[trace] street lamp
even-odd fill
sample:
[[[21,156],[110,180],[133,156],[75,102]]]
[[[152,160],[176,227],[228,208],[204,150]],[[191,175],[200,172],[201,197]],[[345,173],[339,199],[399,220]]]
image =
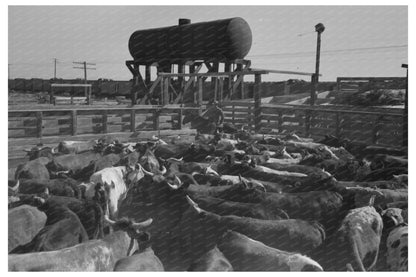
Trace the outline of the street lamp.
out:
[[[316,59],[316,63],[315,72],[312,77],[312,82],[311,99],[310,104],[313,105],[315,104],[317,86],[319,79],[319,75],[320,55],[321,37],[321,33],[325,30],[325,26],[321,23],[319,23],[315,26],[315,30],[317,33],[317,42]]]

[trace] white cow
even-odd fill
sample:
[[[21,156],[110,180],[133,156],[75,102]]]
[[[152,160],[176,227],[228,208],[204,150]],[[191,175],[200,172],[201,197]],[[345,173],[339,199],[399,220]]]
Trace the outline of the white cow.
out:
[[[408,227],[409,226],[406,225],[397,227],[391,231],[387,239],[387,253],[386,257],[388,269],[392,271],[408,271]]]
[[[107,193],[108,200],[107,205],[107,209],[105,212],[106,215],[113,219],[117,217],[119,203],[124,199],[128,190],[128,184],[132,184],[138,181],[145,176],[144,174],[148,173],[143,167],[138,164],[136,169],[133,170],[128,167],[124,166],[112,167],[106,168],[95,173],[90,177],[90,182],[82,185],[86,186],[85,197],[88,199],[92,199],[95,194],[95,186],[98,184],[102,184]]]

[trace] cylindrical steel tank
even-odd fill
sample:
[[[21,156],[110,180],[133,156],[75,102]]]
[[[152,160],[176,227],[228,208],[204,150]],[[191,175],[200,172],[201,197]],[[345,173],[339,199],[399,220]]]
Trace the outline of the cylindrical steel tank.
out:
[[[138,62],[149,63],[153,62],[174,63],[186,60],[207,60],[214,59],[222,61],[240,59],[244,58],[248,53],[251,47],[252,41],[252,34],[248,23],[242,18],[237,17],[233,18],[206,22],[187,24],[182,21],[182,25],[160,28],[141,30],[134,32],[129,39],[129,50],[134,60]]]

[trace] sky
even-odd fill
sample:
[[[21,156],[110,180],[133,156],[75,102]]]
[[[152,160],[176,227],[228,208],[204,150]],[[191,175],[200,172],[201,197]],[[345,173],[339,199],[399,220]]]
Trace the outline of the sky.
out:
[[[337,77],[404,77],[405,73],[400,64],[408,62],[408,6],[9,6],[8,47],[9,78],[52,78],[54,71],[54,58],[57,58],[57,78],[83,78],[83,70],[73,68],[73,61],[85,61],[96,64],[96,70],[88,70],[88,79],[108,78],[115,80],[128,80],[132,77],[124,62],[131,59],[128,49],[128,38],[136,30],[176,25],[179,18],[189,18],[193,23],[235,17],[241,17],[247,21],[252,31],[253,41],[251,49],[246,58],[250,60],[253,68],[314,72],[315,68],[316,34],[314,26],[318,23],[323,23],[326,29],[322,35],[320,81],[335,81]],[[266,81],[277,81],[303,77],[291,75],[270,74],[262,78]]]

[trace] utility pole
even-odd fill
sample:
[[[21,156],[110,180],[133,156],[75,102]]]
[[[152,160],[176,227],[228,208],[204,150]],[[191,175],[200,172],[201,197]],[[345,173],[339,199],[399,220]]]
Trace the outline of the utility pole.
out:
[[[85,61],[83,62],[72,62],[75,64],[80,64],[84,66],[80,67],[72,67],[75,69],[83,69],[84,71],[84,84],[87,84],[87,70],[96,70],[96,68],[91,67],[87,67],[87,65],[93,66],[97,66],[96,65],[95,63],[88,63]],[[88,94],[88,89],[86,86],[84,90],[86,97]]]
[[[403,125],[403,143],[402,145],[406,147],[408,146],[408,64],[402,64],[402,66],[401,67],[406,69],[406,81],[405,100],[404,110]]]
[[[321,38],[321,33],[325,30],[325,26],[321,23],[319,23],[315,26],[315,30],[317,33],[317,41],[316,60],[315,74],[312,76],[312,80],[311,98],[310,105],[312,106],[315,104],[317,87],[319,80],[319,74],[320,58]]]
[[[8,79],[10,79],[11,78],[10,73],[10,68],[11,64],[8,64]]]
[[[54,80],[56,80],[56,73],[57,59],[56,58],[52,58],[54,59]]]
[[[83,69],[84,71],[84,82],[86,85],[87,81],[87,70],[96,70],[96,68],[88,67],[87,66],[87,65],[96,66],[96,64],[94,63],[88,63],[85,61],[83,62],[72,62],[75,64],[80,64],[84,66],[80,67],[74,67],[72,68],[79,69]]]

